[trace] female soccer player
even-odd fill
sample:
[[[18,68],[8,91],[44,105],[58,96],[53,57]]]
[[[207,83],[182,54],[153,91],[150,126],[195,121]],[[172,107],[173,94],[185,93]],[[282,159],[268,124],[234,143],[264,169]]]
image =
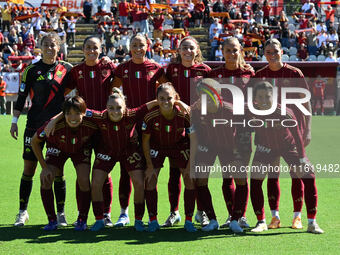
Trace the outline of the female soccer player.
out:
[[[156,93],[159,106],[145,115],[142,128],[143,132],[143,150],[146,161],[147,168],[145,174],[146,183],[145,190],[145,197],[150,219],[148,231],[153,232],[159,229],[159,225],[157,219],[157,192],[156,188],[159,171],[162,168],[165,157],[169,157],[179,167],[183,177],[185,186],[184,199],[184,203],[186,219],[184,227],[188,232],[193,232],[197,231],[192,222],[192,218],[195,205],[195,188],[194,183],[190,176],[189,152],[190,148],[188,136],[191,132],[190,125],[190,119],[188,114],[183,114],[173,103],[180,98],[171,83],[164,83],[159,86]]]
[[[128,61],[120,64],[115,71],[115,76],[112,84],[114,87],[118,87],[122,86],[123,92],[126,97],[126,104],[128,108],[134,108],[146,103],[156,98],[156,83],[157,81],[161,83],[165,81],[164,77],[164,71],[160,65],[150,60],[146,56],[147,46],[147,40],[145,36],[141,34],[137,34],[131,38],[130,43],[131,59]],[[118,226],[123,226],[129,223],[128,208],[129,201],[131,190],[131,185],[130,178],[125,169],[121,165],[121,175],[119,185],[119,197],[121,209],[121,213],[118,220],[115,225]],[[136,127],[137,132],[141,133],[141,123],[137,123]]]
[[[309,86],[306,82],[302,73],[299,69],[282,62],[282,57],[283,51],[280,42],[276,39],[270,39],[265,44],[265,48],[264,53],[268,62],[266,66],[256,72],[255,78],[267,80],[279,88],[279,98],[281,98],[280,89],[283,87],[297,87],[309,90]],[[267,185],[268,197],[272,215],[272,221],[268,228],[274,229],[280,227],[279,206],[280,193],[279,178],[278,174],[271,174],[268,179]],[[291,190],[294,207],[294,213],[292,227],[294,229],[302,229],[301,216],[301,212],[303,204],[303,182],[292,173],[292,186]],[[291,107],[291,109],[297,119],[300,130],[303,137],[304,146],[307,146],[311,140],[311,116],[305,116],[295,105]],[[289,96],[288,94],[288,98],[300,98],[306,96],[303,94],[297,94]],[[302,105],[311,113],[311,106],[310,101]],[[275,164],[279,166],[279,159]]]
[[[32,189],[33,179],[37,164],[37,160],[31,148],[31,140],[37,129],[43,125],[49,119],[61,111],[64,98],[64,90],[65,82],[72,67],[69,63],[56,60],[61,41],[59,37],[56,33],[49,33],[41,39],[42,60],[27,67],[23,73],[17,101],[15,105],[10,133],[15,140],[18,136],[18,129],[17,122],[23,108],[28,94],[31,97],[32,105],[28,112],[26,128],[24,132],[24,151],[23,149],[24,169],[20,185],[20,209],[15,222],[13,226],[23,226],[29,218],[27,208],[30,195]],[[54,188],[56,196],[57,206],[57,212],[58,223],[63,226],[67,225],[64,213],[65,189],[65,181],[61,172],[55,174]]]
[[[316,222],[317,202],[317,191],[315,181],[315,175],[306,154],[300,129],[298,126],[294,113],[288,107],[286,116],[281,115],[281,108],[280,104],[272,114],[264,116],[252,115],[249,118],[255,118],[257,123],[255,130],[257,145],[253,161],[252,168],[260,171],[252,171],[251,176],[251,199],[254,211],[258,220],[256,227],[251,232],[261,232],[268,229],[265,222],[264,203],[262,188],[262,183],[266,173],[262,166],[275,166],[281,155],[290,167],[290,171],[294,173],[296,178],[302,180],[304,187],[308,221],[308,227],[307,231],[312,233],[319,234],[323,233],[323,231]],[[273,87],[268,81],[262,81],[254,85],[253,95],[256,106],[259,110],[266,110],[271,109],[273,102]],[[284,120],[290,127],[282,126],[282,120]],[[277,120],[276,122],[266,121],[269,120]],[[296,121],[296,125],[292,124]]]
[[[77,94],[84,99],[89,109],[100,111],[106,109],[106,104],[108,96],[111,94],[111,81],[115,69],[115,65],[111,61],[107,61],[107,59],[98,59],[101,52],[101,40],[95,36],[89,36],[84,40],[83,49],[85,60],[84,62],[72,68],[69,79],[66,86],[66,93],[74,89],[77,89]],[[109,174],[103,187],[105,223],[108,226],[113,226],[110,215],[112,198],[112,180]],[[76,187],[77,193],[79,190],[78,184]]]
[[[109,96],[107,103],[107,109],[99,114],[88,111],[86,116],[92,116],[92,120],[98,125],[101,135],[101,139],[96,152],[96,158],[93,166],[92,187],[92,201],[94,214],[96,218],[96,222],[90,230],[97,231],[104,228],[103,210],[104,208],[102,188],[107,175],[118,161],[125,166],[125,168],[132,180],[134,187],[135,223],[135,227],[137,231],[144,231],[144,226],[142,220],[145,208],[144,199],[144,177],[145,163],[140,145],[137,138],[137,134],[135,128],[137,122],[141,122],[144,116],[152,107],[158,105],[155,100],[137,108],[129,109],[126,107],[125,98],[119,88],[113,88],[113,94]]]
[[[45,125],[38,129],[32,140],[32,148],[42,168],[41,177],[41,196],[43,203],[49,222],[44,228],[44,230],[56,230],[58,224],[55,212],[54,205],[53,192],[51,188],[52,183],[57,173],[62,172],[67,159],[71,158],[77,174],[77,182],[80,188],[78,200],[78,204],[79,214],[75,230],[82,231],[87,229],[86,223],[91,200],[90,183],[90,158],[89,145],[92,137],[98,129],[95,123],[91,122],[84,117],[86,109],[85,101],[80,96],[76,96],[67,99],[63,106],[63,113],[65,117],[57,123],[54,134],[47,138],[44,130]],[[47,149],[45,158],[43,157],[41,143],[47,141]]]
[[[221,88],[219,83],[212,79],[208,78],[202,80],[196,88],[200,95],[204,94],[207,98],[207,115],[201,115],[201,99],[194,103],[192,107],[192,124],[195,131],[191,140],[191,155],[195,160],[195,170],[197,165],[199,168],[213,166],[217,155],[219,159],[221,168],[226,169],[235,168],[239,169],[241,164],[241,156],[238,152],[236,138],[236,130],[235,126],[218,125],[214,126],[212,124],[214,119],[220,119],[235,120],[232,109],[232,104],[221,100]],[[223,171],[223,178],[230,178],[235,180],[237,186],[235,194],[235,201],[230,215],[232,215],[230,226],[231,230],[236,233],[244,232],[239,223],[239,221],[246,209],[248,194],[247,176],[246,172],[239,172]],[[200,200],[202,205],[210,220],[210,224],[202,228],[203,231],[211,231],[219,227],[213,207],[210,192],[208,186],[209,171],[195,171],[198,200]]]
[[[197,79],[207,77],[209,72],[211,71],[211,68],[203,63],[200,47],[196,39],[190,36],[187,36],[180,41],[176,62],[169,64],[166,71],[166,79],[171,82],[178,93],[182,101],[190,106],[190,101],[193,102],[196,100],[196,96],[195,83],[197,83]],[[168,188],[170,205],[170,214],[163,226],[169,227],[180,221],[180,215],[178,211],[179,200],[181,188],[181,173],[178,167],[177,167],[170,161],[170,175],[168,184]],[[203,225],[207,225],[209,222],[206,215],[198,203],[198,210],[195,219]],[[191,99],[191,92],[191,91],[193,91]]]
[[[226,63],[214,69],[209,73],[209,77],[216,79],[222,84],[222,83],[234,85],[240,88],[246,96],[246,88],[249,81],[254,75],[254,71],[252,67],[245,62],[242,53],[242,47],[236,37],[227,37],[223,44],[223,55]],[[232,178],[224,178],[222,188],[225,202],[228,210],[229,216],[226,221],[221,227],[229,227],[232,216],[233,207],[238,199],[238,195],[235,192],[235,186]],[[248,166],[250,160],[251,150],[251,132],[249,129],[245,129],[241,132],[238,131],[236,141],[239,145],[240,152],[242,156],[242,165]],[[222,97],[224,101],[232,104],[233,100],[231,92],[225,89],[222,92]],[[244,228],[250,228],[244,214],[239,220],[240,226]],[[248,186],[247,181],[246,184]]]

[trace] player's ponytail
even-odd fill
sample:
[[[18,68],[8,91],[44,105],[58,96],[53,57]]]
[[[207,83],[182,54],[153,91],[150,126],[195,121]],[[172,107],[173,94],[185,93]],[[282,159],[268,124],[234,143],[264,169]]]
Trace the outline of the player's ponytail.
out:
[[[124,101],[124,106],[126,106],[126,98],[123,93],[119,88],[114,87],[113,89],[112,87],[112,91],[111,95],[109,95],[108,99],[108,103],[110,100],[121,99],[122,99],[123,103]]]

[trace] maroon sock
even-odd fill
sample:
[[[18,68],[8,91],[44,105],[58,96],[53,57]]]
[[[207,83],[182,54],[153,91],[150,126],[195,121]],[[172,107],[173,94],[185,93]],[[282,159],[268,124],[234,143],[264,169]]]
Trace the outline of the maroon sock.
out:
[[[108,178],[107,178],[103,186],[102,192],[103,192],[104,211],[104,213],[110,214],[109,213],[111,212],[111,206],[113,195],[113,187],[112,178],[110,177]]]
[[[53,190],[51,189],[42,189],[41,187],[40,191],[41,193],[41,197],[45,211],[47,215],[49,221],[54,220],[56,220],[56,215],[54,205],[54,197]]]
[[[168,191],[170,206],[170,211],[173,212],[178,210],[180,196],[181,190],[181,173],[179,168],[176,168],[170,167],[170,173],[168,185]]]
[[[224,198],[229,215],[232,215],[234,199],[235,195],[235,188],[234,183],[232,178],[224,178],[223,181],[222,189]]]
[[[119,199],[121,208],[127,208],[129,204],[129,201],[132,188],[131,180],[129,175],[125,168],[121,164],[121,174],[119,184]]]
[[[295,212],[302,212],[304,193],[304,187],[303,183],[301,179],[296,177],[293,177],[292,179],[291,192],[293,201],[294,211]]]
[[[188,217],[192,217],[195,207],[195,189],[191,190],[189,190],[185,188],[184,193],[184,201],[185,215]]]
[[[148,211],[148,213],[151,220],[151,217],[155,217],[157,216],[157,212],[158,196],[157,189],[153,189],[155,190],[145,190],[145,198]]]
[[[93,211],[96,220],[101,220],[105,217],[103,216],[104,210],[104,202],[102,201],[93,201],[92,203]]]
[[[197,194],[197,204],[201,204],[202,208],[201,207],[201,211],[205,211],[209,219],[212,220],[212,219],[216,220],[216,215],[213,207],[211,195],[210,191],[207,185],[203,186],[201,186],[196,188]]]
[[[248,193],[249,193],[248,187],[248,183],[244,184],[246,185],[236,185],[235,196],[235,202],[232,215],[232,220],[237,220],[243,216],[246,208],[247,202]]]
[[[87,221],[87,218],[90,207],[91,201],[91,191],[83,191],[79,190],[79,193],[80,199],[78,203],[79,203],[79,214],[78,219],[80,219],[84,221]]]
[[[138,220],[142,220],[144,215],[145,209],[145,204],[144,202],[142,203],[134,203],[135,219]]]
[[[253,208],[258,220],[262,220],[265,219],[264,206],[264,199],[262,187],[263,180],[261,180],[251,179],[250,190],[250,195]]]
[[[267,192],[269,205],[271,210],[279,210],[280,193],[280,189],[279,178],[268,178],[267,183]]]
[[[317,210],[317,206],[318,198],[316,185],[315,180],[315,176],[316,175],[312,174],[306,178],[303,178],[302,180],[304,184],[305,201],[306,205],[307,213],[307,218],[310,219],[314,219],[316,216]]]

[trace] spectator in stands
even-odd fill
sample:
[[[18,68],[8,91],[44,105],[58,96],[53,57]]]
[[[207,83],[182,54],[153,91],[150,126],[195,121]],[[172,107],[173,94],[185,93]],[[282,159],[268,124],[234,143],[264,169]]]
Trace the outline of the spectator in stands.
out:
[[[266,24],[270,25],[270,17],[271,7],[268,1],[266,0],[263,3],[263,8],[262,6],[263,14],[263,24],[264,24],[268,23]]]
[[[215,18],[213,23],[210,25],[209,32],[209,36],[210,38],[213,33],[214,33],[214,29],[217,28],[217,31],[220,35],[223,31],[223,27],[221,23],[220,23],[218,18]]]
[[[150,16],[152,17],[149,18],[153,21],[154,30],[153,33],[153,38],[158,38],[162,39],[163,37],[163,24],[164,20],[165,20],[163,15],[158,11],[156,11],[155,17]]]
[[[7,28],[8,33],[10,30],[10,26],[12,19],[11,13],[11,9],[9,5],[5,3],[4,8],[1,8],[2,20],[2,32],[5,32],[6,28]]]
[[[291,47],[295,47],[297,46],[296,37],[295,33],[294,32],[290,32],[289,42],[289,46]]]
[[[221,43],[216,50],[215,53],[215,61],[223,61],[223,49]]]
[[[336,62],[337,61],[335,57],[334,56],[332,51],[329,51],[327,54],[327,56],[325,60],[325,62]]]
[[[0,109],[1,115],[6,115],[6,83],[3,79],[3,77],[4,76],[0,75]]]
[[[213,6],[213,12],[225,12],[226,10],[226,9],[223,3],[222,4],[222,0],[217,0]]]
[[[316,30],[319,32],[321,32],[323,29],[326,33],[327,31],[327,27],[322,20],[320,22],[316,22],[318,23],[316,27]]]
[[[115,54],[115,58],[118,59],[119,62],[121,63],[125,57],[126,55],[125,51],[124,50],[122,45],[119,45],[118,49],[116,49]]]
[[[203,18],[203,14],[205,10],[205,6],[202,0],[198,0],[195,5],[194,10],[194,15],[193,15],[195,22],[195,26],[202,27]]]
[[[114,46],[112,45],[107,51],[107,55],[112,61],[115,57],[115,51],[116,51]]]
[[[66,33],[67,31],[67,44],[70,45],[70,41],[72,40],[72,47],[75,48],[75,35],[76,31],[75,27],[76,27],[77,18],[74,18],[74,16],[71,16],[70,19],[67,19],[65,16],[63,17],[66,22],[68,27]]]
[[[311,32],[307,33],[308,45],[307,43],[308,47],[307,45],[309,55],[316,55],[317,53],[318,48],[317,45],[317,34],[315,30],[314,30]]]
[[[9,43],[14,44],[18,43],[18,38],[19,38],[15,29],[13,27],[10,31],[9,35],[8,36]]]
[[[282,46],[283,47],[287,47],[288,49],[290,45],[289,44],[289,36],[290,32],[288,28],[288,23],[285,22],[283,26],[281,28],[280,35]]]
[[[264,13],[262,9],[260,8],[258,8],[254,13],[254,18],[256,23],[259,24],[263,24],[264,17]]]
[[[338,35],[334,29],[331,29],[327,37],[327,41],[328,43],[332,43],[334,45],[338,45],[339,39]]]
[[[60,16],[58,15],[57,14],[55,11],[52,11],[50,19],[50,24],[52,29],[55,31],[58,29],[59,21]]]
[[[306,1],[301,8],[301,12],[306,13],[308,9],[309,11],[310,8],[310,4],[311,6],[310,0],[306,0]]]
[[[304,43],[303,43],[299,45],[301,46],[300,47],[298,51],[297,52],[297,57],[302,61],[303,61],[307,60],[308,56],[308,52],[306,47]]]
[[[83,4],[83,11],[85,18],[85,23],[88,23],[86,24],[90,23],[91,16],[92,10],[92,3],[87,0],[85,0]]]
[[[218,28],[216,27],[213,28],[213,32],[209,37],[209,38],[211,49],[210,56],[209,60],[214,61],[215,59],[215,53],[218,48],[219,44],[219,35]]]
[[[128,24],[127,20],[129,11],[129,4],[125,1],[127,0],[121,0],[121,1],[118,6],[119,14],[119,19],[122,26],[123,24],[123,26]]]
[[[317,47],[320,48],[323,42],[326,42],[328,36],[327,36],[326,32],[322,29],[318,36],[317,35],[317,40],[318,42]]]
[[[329,31],[330,22],[334,23],[335,14],[335,10],[333,9],[331,5],[328,5],[327,9],[325,9],[322,7],[320,8],[324,11],[326,15],[326,26]]]
[[[141,33],[145,34],[149,33],[149,27],[148,16],[149,16],[146,8],[142,8],[142,10],[140,14],[139,15],[140,21]]]

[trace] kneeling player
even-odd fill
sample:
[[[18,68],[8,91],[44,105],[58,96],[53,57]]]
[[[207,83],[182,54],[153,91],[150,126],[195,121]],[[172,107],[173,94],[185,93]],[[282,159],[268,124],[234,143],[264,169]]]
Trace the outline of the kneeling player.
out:
[[[171,83],[165,83],[160,85],[157,89],[156,95],[159,106],[145,115],[142,128],[143,132],[143,149],[146,160],[147,168],[145,174],[146,180],[145,197],[150,219],[148,231],[153,232],[159,229],[159,225],[157,219],[157,192],[156,188],[159,171],[162,168],[165,157],[169,157],[180,169],[183,176],[185,186],[184,199],[184,203],[186,219],[184,227],[188,232],[193,232],[197,231],[192,222],[192,218],[195,205],[195,189],[193,180],[190,177],[190,167],[188,163],[189,159],[189,142],[188,135],[190,135],[190,119],[188,114],[182,113],[179,108],[175,105],[175,101],[180,98]]]
[[[43,228],[46,230],[53,230],[57,229],[57,222],[54,204],[53,193],[51,186],[56,173],[64,168],[65,162],[70,157],[77,172],[77,182],[80,188],[80,198],[77,202],[79,206],[79,214],[75,230],[84,231],[87,227],[86,223],[91,199],[89,173],[90,175],[90,161],[89,142],[94,133],[98,130],[96,124],[90,121],[85,117],[86,105],[84,100],[79,95],[68,99],[64,102],[63,109],[64,118],[57,123],[54,134],[47,138],[44,131],[45,125],[38,130],[32,140],[32,148],[42,168],[40,177],[41,181],[41,196],[44,207],[50,223]],[[46,157],[44,159],[40,145],[45,139],[47,146]]]
[[[323,231],[316,222],[317,200],[317,192],[314,173],[306,154],[300,130],[297,126],[286,127],[282,126],[282,120],[289,120],[290,126],[296,119],[292,111],[288,108],[286,116],[281,116],[281,108],[280,104],[272,114],[265,116],[261,116],[257,115],[253,116],[259,123],[253,125],[262,124],[255,128],[255,138],[257,142],[257,146],[253,161],[251,180],[251,199],[254,211],[258,220],[256,227],[251,232],[261,232],[268,229],[265,221],[264,206],[264,201],[262,189],[262,183],[266,175],[263,166],[273,166],[273,163],[281,156],[289,164],[292,177],[296,176],[302,180],[304,184],[305,200],[307,210],[308,222],[308,232],[319,234],[323,233]],[[269,82],[263,81],[256,84],[254,88],[254,97],[258,110],[266,110],[271,109],[273,102],[273,87]],[[277,120],[275,123],[271,120]]]
[[[145,211],[144,198],[144,177],[145,163],[142,151],[138,143],[137,134],[135,130],[136,123],[141,122],[148,110],[157,105],[156,101],[150,102],[138,108],[131,109],[127,109],[124,96],[119,89],[115,88],[112,96],[110,95],[107,102],[107,109],[99,114],[91,111],[87,111],[87,116],[92,116],[92,120],[97,123],[101,134],[101,140],[96,149],[96,158],[93,166],[92,189],[92,199],[93,209],[96,220],[95,224],[91,228],[92,231],[97,231],[104,228],[104,215],[103,217],[104,204],[102,191],[104,183],[108,173],[112,170],[117,161],[121,163],[125,168],[132,180],[134,188],[135,224],[136,231],[144,231],[144,226],[142,220]]]

